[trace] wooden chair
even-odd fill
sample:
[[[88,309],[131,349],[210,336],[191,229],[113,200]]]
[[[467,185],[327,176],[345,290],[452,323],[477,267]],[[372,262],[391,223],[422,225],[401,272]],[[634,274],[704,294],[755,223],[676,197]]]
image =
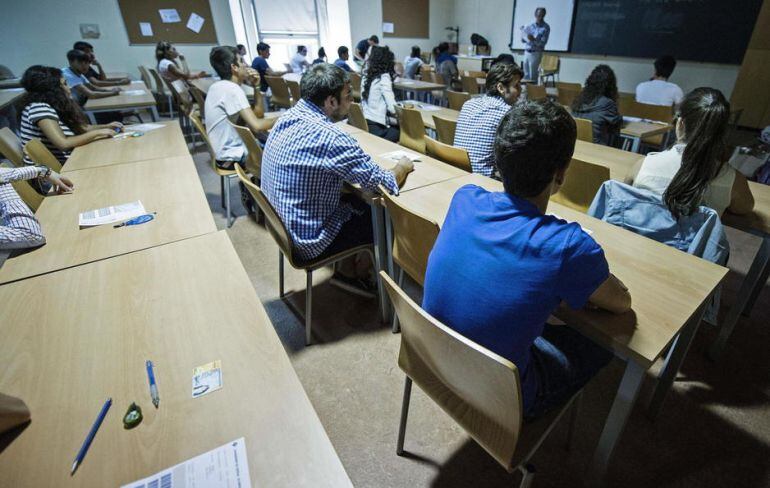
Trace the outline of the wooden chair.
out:
[[[395,62],[394,65],[394,72],[396,73],[397,77],[403,77],[404,75],[404,71],[405,69],[403,63],[399,62]]]
[[[530,84],[532,83],[526,85],[527,99],[532,101],[533,100],[545,100],[547,97],[546,87],[544,85]]]
[[[447,82],[445,77],[441,74],[435,71],[428,71],[428,81],[433,83],[442,85],[449,86]],[[432,90],[430,93],[433,100],[438,101],[437,105],[444,105],[444,101],[446,98],[446,90],[443,89],[439,90]]]
[[[673,105],[671,106],[646,104],[638,102],[634,99],[629,99],[623,100],[622,97],[619,101],[619,111],[621,115],[626,116],[636,117],[649,120],[671,123],[673,119],[674,111]],[[667,138],[667,134],[658,134],[658,135],[647,137],[642,139],[642,143],[650,146],[661,147],[665,144]]]
[[[59,161],[39,139],[32,139],[24,145],[23,151],[31,160],[37,164],[45,165],[55,172],[60,173],[61,171],[62,165]]]
[[[153,90],[153,85],[151,80],[151,76],[144,65],[139,65],[138,68],[140,75],[141,79],[150,91],[155,91],[157,90]]]
[[[349,75],[351,89],[352,95],[355,101],[359,103],[361,102],[361,86],[362,78],[360,74],[355,72],[350,72]]]
[[[581,212],[586,213],[599,189],[604,182],[610,179],[610,173],[608,167],[573,159],[572,159],[565,176],[565,180],[558,193],[552,196],[551,200],[564,205]]]
[[[437,140],[445,144],[452,145],[454,144],[454,140],[457,122],[454,120],[447,119],[436,115],[432,115],[437,135]]]
[[[549,77],[550,77],[553,84],[556,85],[559,76],[560,60],[558,56],[550,54],[543,54],[539,70],[539,83],[546,84]]]
[[[237,177],[235,171],[219,168],[216,163],[216,155],[208,137],[206,129],[198,115],[193,113],[189,117],[192,124],[200,134],[206,145],[210,155],[211,165],[216,174],[220,177],[221,199],[221,206],[226,210],[227,228],[231,227],[233,222],[231,207],[231,181]]]
[[[424,311],[385,273],[380,272],[383,284],[389,295],[402,328],[398,365],[406,375],[396,454],[403,455],[406,425],[413,382],[464,430],[508,472],[520,471],[523,477],[519,487],[529,487],[533,481],[534,469],[530,464],[530,460],[549,433],[574,403],[568,435],[568,445],[571,440],[577,415],[578,393],[561,407],[532,422],[524,425],[520,376],[516,365],[454,331]]]
[[[204,92],[194,85],[190,84],[188,86],[189,92],[196,104],[198,108],[198,110],[201,120],[205,120],[205,96]]]
[[[432,157],[440,160],[446,163],[470,173],[473,171],[467,150],[447,144],[438,141],[426,136],[425,138],[427,154]]]
[[[181,61],[181,67],[184,73],[189,74],[190,74],[190,69],[188,64],[186,58],[180,55],[179,58],[180,63]]]
[[[296,81],[290,80],[286,80],[286,84],[289,90],[291,96],[291,100],[292,106],[296,105],[296,104],[301,98],[300,84]]]
[[[234,124],[228,121],[237,132],[248,151],[245,166],[247,172],[261,180],[262,149],[251,130],[247,127]]]
[[[557,95],[558,103],[566,107],[571,108],[573,102],[581,92],[582,88],[575,89],[574,87],[557,87]]]
[[[420,79],[427,81],[431,80],[430,73],[435,72],[433,66],[429,64],[423,57],[424,64],[420,66],[419,72],[420,76]]]
[[[306,345],[310,345],[312,341],[312,273],[316,270],[362,252],[369,253],[374,263],[373,248],[371,244],[357,246],[325,258],[302,261],[296,259],[294,251],[295,247],[291,236],[279,216],[258,185],[251,181],[240,166],[236,166],[236,173],[254,199],[257,205],[265,216],[266,227],[278,245],[279,249],[279,295],[282,299],[286,295],[284,291],[284,257],[288,258],[290,265],[295,269],[306,271],[305,323]]]
[[[288,87],[284,78],[280,76],[264,76],[271,90],[272,94],[270,102],[274,106],[286,108],[292,108],[291,96]]]
[[[37,210],[45,197],[33,188],[27,180],[18,180],[11,183],[15,191],[33,212]],[[7,168],[12,168],[13,166],[3,163],[0,167]]]
[[[487,76],[487,72],[481,71],[466,70],[462,73],[466,76],[476,78],[486,78]]]
[[[400,133],[399,144],[403,146],[424,154],[426,152],[425,139],[425,130],[421,114],[418,110],[403,108],[400,113]]]
[[[581,118],[574,118],[577,126],[577,139],[581,141],[589,142],[593,142],[593,136],[592,123],[590,120]]]
[[[364,116],[360,103],[353,103],[350,105],[350,109],[348,117],[348,123],[353,126],[367,132],[369,131],[368,127],[368,123]]]
[[[195,143],[194,136],[189,118],[196,108],[194,102],[186,83],[182,80],[176,80],[172,82],[164,80],[168,89],[175,100],[179,110],[180,122],[182,129],[193,137],[193,143]]]
[[[165,82],[159,74],[157,70],[153,68],[147,68],[147,70],[155,81],[156,91],[157,89],[156,95],[157,94],[160,100],[165,99],[168,106],[169,113],[168,116],[173,119],[173,97],[171,93],[166,90],[165,86]]]
[[[6,127],[0,129],[0,154],[10,161],[15,167],[24,167],[22,148],[22,142],[10,128]]]
[[[447,90],[446,93],[448,104],[448,108],[459,111],[462,109],[463,104],[471,98],[470,93],[466,92],[456,92],[451,90]]]
[[[480,87],[477,81],[476,77],[465,76],[461,76],[461,84],[463,92],[467,92],[471,95],[476,95],[480,93]]]

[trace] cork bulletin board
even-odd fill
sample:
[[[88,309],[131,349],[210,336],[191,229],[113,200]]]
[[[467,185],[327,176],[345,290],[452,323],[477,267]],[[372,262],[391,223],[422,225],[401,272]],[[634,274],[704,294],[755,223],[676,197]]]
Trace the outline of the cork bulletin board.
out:
[[[387,32],[383,28],[383,37],[402,38],[430,38],[429,25],[429,0],[382,0],[382,10],[383,24],[392,24],[393,32]]]
[[[118,2],[130,43],[131,45],[154,44],[163,40],[178,44],[218,44],[216,32],[210,7],[209,0],[118,0]],[[160,13],[160,9],[175,9],[180,20],[176,22],[164,23]],[[188,27],[188,22],[192,16],[202,18],[203,22],[198,32]]]

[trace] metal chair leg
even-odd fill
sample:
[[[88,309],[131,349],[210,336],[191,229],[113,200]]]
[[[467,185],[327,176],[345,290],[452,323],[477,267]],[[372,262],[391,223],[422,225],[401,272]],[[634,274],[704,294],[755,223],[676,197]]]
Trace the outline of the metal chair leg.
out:
[[[403,445],[404,445],[406,424],[407,422],[408,412],[411,394],[412,380],[406,375],[405,381],[403,398],[397,445],[397,455],[401,456],[404,452]]]
[[[566,450],[571,450],[573,446],[574,437],[574,433],[580,409],[582,402],[582,398],[583,394],[581,390],[581,392],[577,394],[573,401],[571,408],[570,417],[566,442],[565,447]]]
[[[285,296],[284,285],[284,257],[283,253],[279,249],[279,297],[282,298]]]
[[[230,177],[225,177],[226,181],[225,186],[225,194],[226,212],[227,226],[228,228],[232,226],[231,213],[231,192]]]
[[[311,318],[312,306],[312,271],[306,271],[306,305],[305,318],[306,340],[306,346],[311,345],[312,341],[312,322]]]
[[[396,333],[400,332],[400,326],[397,315],[394,310],[392,328],[392,333]],[[399,288],[403,288],[404,274],[404,268],[399,268],[398,284]]]
[[[224,180],[225,176],[221,175],[223,176],[220,176],[220,190],[221,202],[221,206],[224,210],[226,208],[225,201],[225,197]]]
[[[528,464],[520,468],[523,475],[522,479],[519,485],[519,488],[528,488],[532,485],[535,475],[536,471],[533,465]]]

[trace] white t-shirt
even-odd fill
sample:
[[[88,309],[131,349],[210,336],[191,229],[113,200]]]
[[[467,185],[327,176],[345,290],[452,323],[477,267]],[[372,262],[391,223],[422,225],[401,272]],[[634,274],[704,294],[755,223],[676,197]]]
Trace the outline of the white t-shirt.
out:
[[[655,153],[649,153],[645,158],[638,174],[634,180],[633,186],[649,190],[662,195],[668,187],[681,165],[685,144],[677,144],[667,151]],[[735,177],[735,170],[725,163],[722,170],[716,178],[710,182],[709,187],[705,193],[702,204],[715,210],[721,216],[730,204],[733,184]]]
[[[291,58],[290,62],[290,66],[293,73],[302,74],[304,70],[308,63],[306,57],[298,52]]]
[[[177,79],[173,74],[169,72],[169,65],[175,65],[175,63],[168,59],[162,59],[158,64],[158,69],[159,73],[162,77],[168,81],[173,81]]]
[[[205,124],[209,139],[218,161],[240,161],[246,153],[246,149],[240,137],[228,121],[236,122],[240,110],[250,108],[246,95],[241,87],[229,80],[221,80],[212,84],[208,91],[205,101]]]
[[[650,80],[639,84],[636,89],[636,102],[654,105],[669,106],[680,103],[683,97],[683,90],[677,85],[668,81],[658,80]]]

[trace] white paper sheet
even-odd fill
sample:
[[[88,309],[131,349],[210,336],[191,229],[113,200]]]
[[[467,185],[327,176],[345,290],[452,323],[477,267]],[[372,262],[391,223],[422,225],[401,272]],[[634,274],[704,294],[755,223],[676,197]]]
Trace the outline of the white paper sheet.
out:
[[[244,437],[236,440],[176,465],[146,478],[122,486],[121,488],[149,488],[153,487],[174,488],[204,487],[211,488],[251,488],[251,483]]]
[[[394,33],[394,23],[387,22],[383,22],[382,27],[383,33]]]
[[[147,132],[165,127],[163,124],[155,123],[144,123],[142,124],[137,124],[124,126],[124,131],[134,131]]]
[[[114,223],[130,219],[147,213],[142,205],[141,201],[132,202],[83,212],[79,214],[79,227],[88,227]]]
[[[132,90],[121,90],[121,95],[136,96],[143,95],[146,93],[145,90],[139,89],[136,89]]]
[[[409,158],[412,162],[416,162],[420,161],[420,157],[418,154],[402,150],[398,150],[379,155],[383,158],[394,162],[398,162],[401,158],[405,157]]]
[[[204,23],[205,19],[199,15],[193,12],[190,16],[187,23],[186,27],[196,33],[200,33],[201,30]]]
[[[153,36],[153,32],[151,23],[145,22],[141,22],[139,23],[141,34],[144,36],[149,37]]]
[[[176,9],[159,9],[159,13],[163,23],[173,23],[180,22],[181,19]]]

